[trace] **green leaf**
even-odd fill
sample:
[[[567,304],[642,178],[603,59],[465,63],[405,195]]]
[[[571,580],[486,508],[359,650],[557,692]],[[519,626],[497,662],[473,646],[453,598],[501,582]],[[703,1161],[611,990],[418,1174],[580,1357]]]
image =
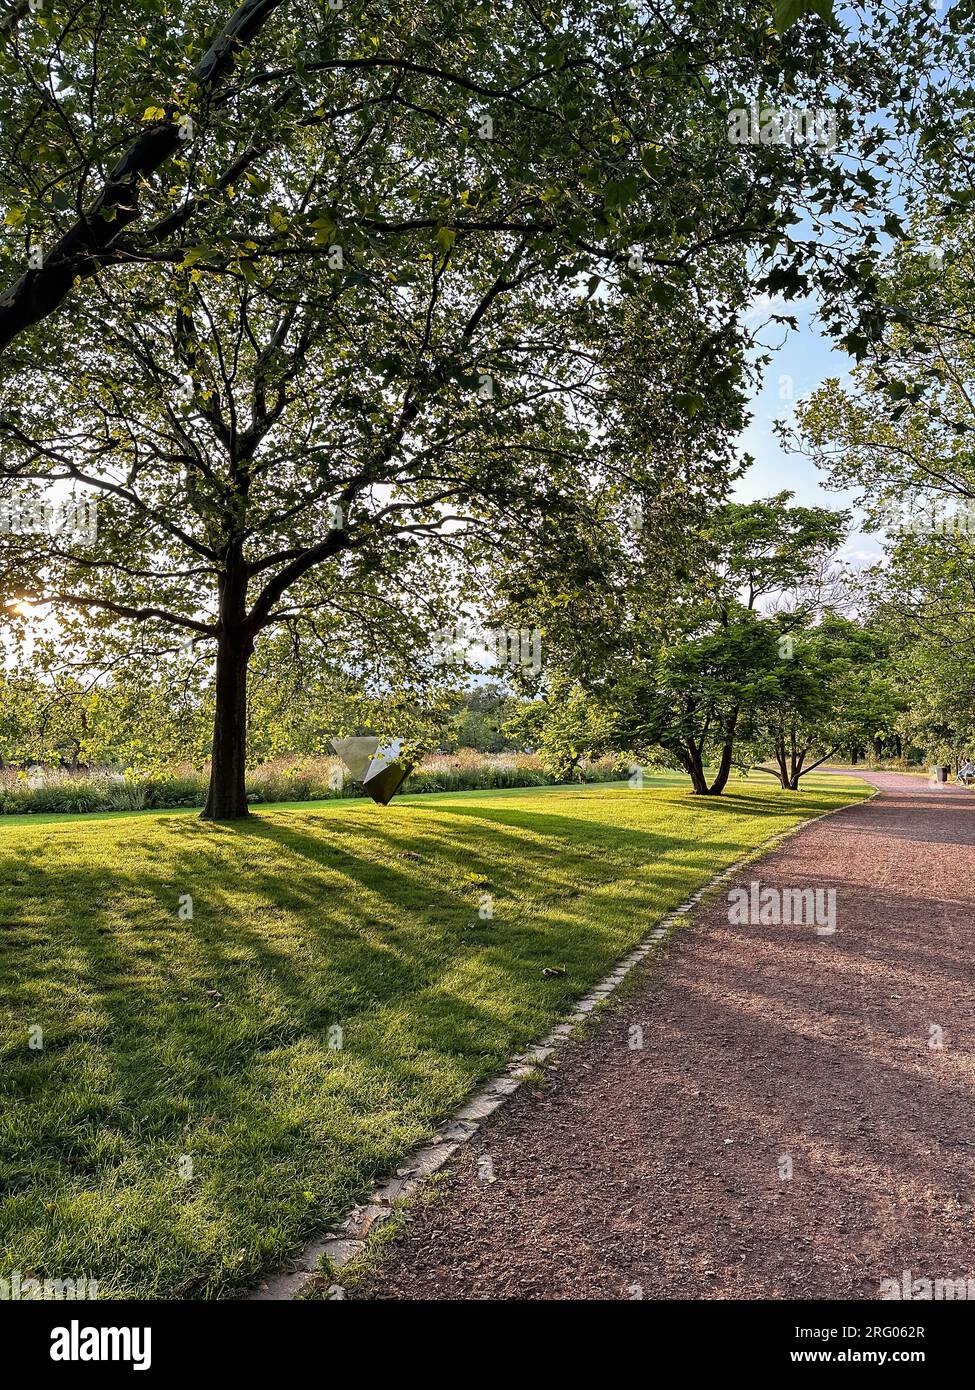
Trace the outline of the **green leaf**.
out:
[[[332,244],[336,241],[338,229],[333,219],[324,213],[312,220],[311,225],[315,232],[315,244],[319,246],[327,246]]]
[[[834,18],[833,0],[779,0],[774,15],[774,27],[779,33],[783,33],[802,17],[809,13],[815,13],[825,20],[830,21]]]

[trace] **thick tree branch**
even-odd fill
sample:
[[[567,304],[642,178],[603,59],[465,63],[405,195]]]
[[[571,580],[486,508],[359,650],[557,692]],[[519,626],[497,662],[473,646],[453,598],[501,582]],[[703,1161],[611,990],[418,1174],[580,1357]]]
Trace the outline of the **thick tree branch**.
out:
[[[88,212],[78,220],[51,250],[38,270],[28,270],[0,296],[0,351],[24,331],[47,317],[65,300],[77,278],[88,278],[115,255],[114,245],[121,231],[139,217],[139,185],[159,170],[181,145],[177,121],[167,120],[151,124],[133,143],[113,169]],[[236,55],[253,40],[282,0],[245,0],[212,44],[190,76],[203,102],[210,98],[233,67]]]
[[[168,610],[151,606],[139,607],[122,604],[111,600],[70,593],[25,594],[22,599],[33,606],[42,606],[59,603],[84,609],[92,608],[105,610],[118,616],[141,622],[156,618],[170,625],[188,629],[209,637],[214,637],[218,633],[215,625],[174,613]]]

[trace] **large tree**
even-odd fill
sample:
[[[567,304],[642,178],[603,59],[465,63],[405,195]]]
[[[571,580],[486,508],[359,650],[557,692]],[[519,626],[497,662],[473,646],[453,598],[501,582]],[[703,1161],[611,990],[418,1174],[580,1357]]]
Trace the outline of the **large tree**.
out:
[[[647,450],[685,423],[689,441],[738,370],[720,354],[694,362],[693,379],[669,401],[641,363],[641,343],[708,319],[704,341],[738,351],[730,314],[741,304],[744,256],[764,267],[757,283],[791,292],[802,289],[824,219],[840,208],[855,219],[874,177],[820,145],[729,140],[728,113],[754,97],[796,107],[834,107],[842,124],[860,101],[893,90],[881,47],[807,14],[800,43],[775,31],[767,4],[751,4],[746,26],[729,0],[699,0],[658,10],[576,2],[542,13],[520,2],[500,12],[458,4],[332,10],[300,2],[245,4],[227,22],[211,4],[188,7],[181,29],[161,2],[146,5],[145,55],[127,66],[124,29],[99,5],[24,15],[9,29],[2,104],[15,130],[4,187],[7,265],[32,257],[2,302],[13,314],[0,401],[3,476],[17,486],[66,481],[104,501],[97,547],[36,535],[5,538],[9,598],[115,624],[157,625],[214,646],[216,701],[209,817],[244,815],[247,662],[262,632],[357,596],[363,616],[429,540],[450,558],[464,533],[513,547],[544,516],[578,518],[595,479],[611,471],[637,495],[656,483]],[[834,287],[858,277],[839,240],[823,258]]]
[[[831,378],[798,407],[795,443],[815,460],[835,487],[854,490],[870,529],[883,533],[887,555],[869,579],[868,594],[874,612],[901,656],[905,687],[914,697],[915,711],[901,719],[903,734],[914,748],[942,759],[968,747],[974,706],[970,655],[975,636],[975,308],[971,272],[975,248],[975,217],[962,195],[948,203],[934,197],[936,182],[932,173],[926,203],[882,265],[877,291],[885,328],[854,371],[848,386]]]
[[[453,2],[378,4],[331,0],[134,0],[124,8],[101,0],[0,0],[0,320],[0,351],[56,311],[90,278],[178,252],[186,238],[205,239],[246,186],[263,186],[263,165],[320,131],[330,133],[363,108],[424,115],[454,139],[461,107],[474,123],[489,115],[507,140],[517,117],[558,116],[567,142],[583,166],[605,132],[584,92],[596,82],[605,96],[625,78],[642,87],[661,231],[673,174],[720,175],[728,159],[704,135],[699,115],[708,108],[737,130],[744,104],[754,104],[754,131],[738,152],[760,176],[740,203],[744,221],[783,253],[777,267],[779,288],[800,288],[805,247],[823,230],[816,216],[799,235],[795,213],[807,203],[816,214],[846,206],[841,241],[853,230],[848,214],[865,210],[850,194],[850,157],[867,156],[858,191],[873,195],[889,156],[882,151],[895,127],[923,132],[926,146],[955,166],[966,164],[953,118],[966,68],[970,6],[956,3],[941,26],[930,21],[931,5],[841,6],[835,19],[833,0],[750,0],[745,9],[726,0],[673,0],[653,7],[565,4],[541,12],[520,1],[501,11]],[[789,112],[834,116],[844,167],[830,149],[790,139]],[[841,293],[862,280],[831,255],[821,262],[823,284],[856,321],[860,296]],[[642,130],[629,105],[610,100],[602,109],[624,151]],[[882,110],[888,121],[863,135],[861,113]],[[547,202],[553,215],[567,206],[556,196]],[[623,168],[620,198],[630,197]]]

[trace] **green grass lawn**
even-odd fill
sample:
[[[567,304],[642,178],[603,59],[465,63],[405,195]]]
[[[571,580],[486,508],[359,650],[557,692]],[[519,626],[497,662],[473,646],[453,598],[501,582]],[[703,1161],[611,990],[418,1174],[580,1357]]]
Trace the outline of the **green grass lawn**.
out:
[[[753,780],[714,800],[692,798],[682,789],[593,786],[416,796],[382,809],[361,800],[267,809],[240,826],[216,827],[173,812],[0,822],[0,1271],[97,1279],[102,1297],[216,1297],[240,1291],[280,1265],[307,1237],[326,1228],[518,1048],[538,1037],[650,927],[711,875],[779,830],[868,793],[862,783],[832,777],[815,780],[799,797]],[[494,896],[494,920],[478,917],[479,894]],[[193,896],[193,920],[180,918],[180,898]],[[329,1029],[343,1029],[342,1048],[329,1048]]]

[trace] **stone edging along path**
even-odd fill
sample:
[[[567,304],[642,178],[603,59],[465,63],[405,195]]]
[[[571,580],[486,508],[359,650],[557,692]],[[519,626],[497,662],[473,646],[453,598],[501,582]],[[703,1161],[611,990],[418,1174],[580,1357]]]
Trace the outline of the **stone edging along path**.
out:
[[[816,816],[775,835],[714,876],[645,935],[595,987],[591,989],[540,1043],[513,1057],[503,1071],[471,1096],[426,1144],[409,1154],[393,1176],[376,1185],[365,1202],[354,1207],[338,1228],[307,1244],[285,1272],[267,1279],[243,1297],[245,1301],[286,1301],[295,1298],[306,1286],[321,1275],[320,1261],[325,1257],[334,1271],[360,1257],[371,1232],[393,1216],[394,1205],[410,1198],[477,1133],[481,1123],[502,1106],[511,1095],[572,1036],[574,1030],[611,996],[626,977],[668,938],[699,901],[748,864],[763,857],[803,830],[830,816],[861,805],[878,793],[876,787],[870,796]]]

